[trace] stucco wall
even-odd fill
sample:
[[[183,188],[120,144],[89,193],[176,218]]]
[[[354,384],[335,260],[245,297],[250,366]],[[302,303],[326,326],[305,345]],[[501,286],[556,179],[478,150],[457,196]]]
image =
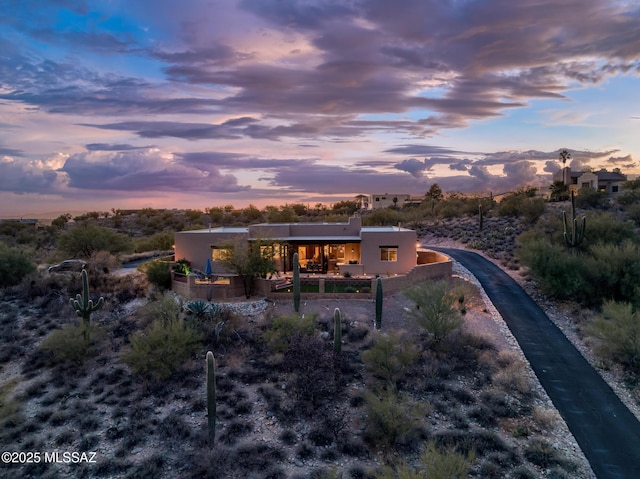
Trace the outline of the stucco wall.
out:
[[[247,233],[218,233],[205,230],[200,230],[196,231],[186,231],[176,233],[174,237],[175,245],[175,260],[186,259],[191,263],[191,267],[200,270],[204,272],[207,258],[211,258],[212,245],[218,245],[231,244],[239,238],[246,239]]]
[[[391,231],[378,232],[376,231],[371,232],[366,230],[362,230],[361,257],[361,262],[364,266],[364,273],[368,274],[385,276],[389,274],[403,274],[408,271],[417,264],[416,255],[416,251],[417,235],[415,231],[403,229],[395,229]],[[398,252],[397,261],[381,261],[380,246],[398,246]]]

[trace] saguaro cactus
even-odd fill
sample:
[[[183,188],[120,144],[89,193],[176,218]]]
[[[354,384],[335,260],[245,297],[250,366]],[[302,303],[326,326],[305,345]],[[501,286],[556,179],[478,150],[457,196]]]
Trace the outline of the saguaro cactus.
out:
[[[206,355],[206,383],[207,405],[207,413],[210,445],[214,445],[215,439],[216,413],[216,386],[214,354],[209,350]]]
[[[341,353],[341,345],[342,341],[341,337],[342,333],[342,328],[341,313],[339,308],[335,308],[334,313],[334,353],[338,355]]]
[[[90,341],[90,318],[92,313],[100,309],[104,303],[104,298],[100,297],[94,305],[94,301],[89,299],[89,293],[88,276],[86,270],[83,269],[81,274],[82,280],[82,294],[77,294],[75,299],[71,298],[70,303],[76,312],[78,317],[82,318],[83,327],[84,329],[83,334],[86,341]]]
[[[383,297],[383,293],[382,282],[381,278],[377,278],[376,287],[375,310],[375,328],[379,330],[381,327],[382,315]]]
[[[294,308],[295,312],[299,312],[301,291],[300,282],[299,258],[298,253],[294,253],[293,258],[293,294]]]
[[[483,207],[481,203],[479,205],[479,231],[481,231],[483,230],[484,222],[484,216]]]
[[[574,248],[583,242],[586,226],[586,217],[582,215],[581,222],[576,218],[575,201],[575,192],[571,191],[571,203],[572,217],[571,221],[568,220],[566,212],[563,210],[564,234],[564,239],[567,246]]]

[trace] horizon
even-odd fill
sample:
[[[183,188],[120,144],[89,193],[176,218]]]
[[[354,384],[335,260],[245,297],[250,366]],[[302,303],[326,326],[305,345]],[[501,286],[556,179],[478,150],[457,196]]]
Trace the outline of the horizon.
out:
[[[0,35],[0,72],[0,217],[26,217],[53,211],[97,211],[144,208],[199,209],[230,204],[234,206],[333,203],[363,194],[404,193],[422,196],[434,182],[446,192],[481,194],[551,184],[551,174],[561,168],[559,152],[568,149],[572,168],[618,168],[631,177],[639,173],[640,137],[637,133],[640,114],[640,6],[622,0],[508,1],[406,1],[400,5],[382,0],[281,2],[274,0],[186,1],[178,7],[172,0],[111,1],[77,0],[64,4],[9,0]]]

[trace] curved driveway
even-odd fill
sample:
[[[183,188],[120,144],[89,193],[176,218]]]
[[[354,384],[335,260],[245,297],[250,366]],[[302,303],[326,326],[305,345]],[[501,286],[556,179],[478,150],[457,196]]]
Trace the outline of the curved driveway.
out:
[[[429,247],[446,254],[458,261],[476,276],[518,342],[523,352],[550,398],[564,419],[599,479],[631,479],[640,478],[640,423],[604,381],[549,318],[512,278],[491,262],[474,252],[447,248]]]

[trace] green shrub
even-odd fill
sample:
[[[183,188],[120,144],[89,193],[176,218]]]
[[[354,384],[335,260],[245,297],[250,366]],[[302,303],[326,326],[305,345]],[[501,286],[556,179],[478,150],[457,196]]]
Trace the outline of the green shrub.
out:
[[[640,365],[640,317],[631,304],[608,301],[603,305],[602,314],[593,321],[588,329],[590,335],[600,340],[596,351],[605,357],[613,360],[633,369],[637,370]]]
[[[412,342],[409,335],[393,332],[386,334],[381,334],[376,337],[371,347],[367,351],[362,352],[361,357],[368,370],[378,377],[391,384],[395,384],[411,366],[415,363],[419,356],[419,350]]]
[[[154,320],[143,333],[139,331],[133,334],[130,339],[131,345],[130,350],[122,355],[122,360],[131,367],[134,374],[141,375],[150,375],[154,378],[160,380],[167,379],[180,368],[182,364],[202,347],[202,337],[194,327],[180,318],[165,320]]]
[[[461,326],[463,321],[459,310],[456,305],[457,297],[446,280],[432,281],[421,283],[405,291],[405,295],[416,304],[411,313],[419,325],[429,333],[436,342],[441,340]]]
[[[2,242],[0,242],[0,288],[19,284],[25,276],[35,271],[36,267],[25,253],[15,248],[10,248]]]
[[[87,357],[91,354],[92,348],[102,337],[102,331],[96,324],[90,324],[90,333],[91,341],[87,341],[85,333],[87,332],[83,326],[74,324],[67,324],[61,329],[57,329],[51,332],[42,342],[40,349],[51,353],[51,361],[56,364],[58,363],[71,362],[78,364],[82,364]]]
[[[296,313],[288,316],[281,316],[275,319],[262,335],[262,338],[273,352],[281,353],[288,349],[293,338],[297,336],[312,336],[315,331],[317,314],[308,314],[303,317],[299,317]]]
[[[395,447],[415,441],[420,434],[422,419],[431,412],[430,404],[425,401],[417,404],[406,396],[391,390],[387,390],[376,393],[366,390],[364,394],[366,402],[365,439],[377,447]]]
[[[168,262],[160,261],[151,261],[145,269],[148,281],[162,289],[171,289],[172,279],[170,264]]]
[[[135,252],[137,253],[153,251],[166,251],[171,250],[174,242],[174,234],[170,232],[160,232],[147,237],[137,238],[135,241]]]
[[[470,468],[475,460],[475,454],[472,452],[465,456],[456,452],[451,449],[446,449],[442,450],[436,446],[434,442],[428,442],[420,457],[420,464],[417,468],[413,468],[403,461],[399,464],[394,466],[385,466],[374,475],[375,479],[466,479]]]
[[[0,386],[0,422],[7,418],[15,414],[18,410],[19,405],[18,401],[14,398],[10,398],[13,389],[17,383],[17,380],[13,380],[5,383]]]
[[[164,294],[156,293],[151,298],[141,309],[141,316],[148,322],[150,322],[157,319],[165,321],[174,320],[181,317],[183,310],[183,304],[182,300],[172,294],[172,293],[168,292]]]

